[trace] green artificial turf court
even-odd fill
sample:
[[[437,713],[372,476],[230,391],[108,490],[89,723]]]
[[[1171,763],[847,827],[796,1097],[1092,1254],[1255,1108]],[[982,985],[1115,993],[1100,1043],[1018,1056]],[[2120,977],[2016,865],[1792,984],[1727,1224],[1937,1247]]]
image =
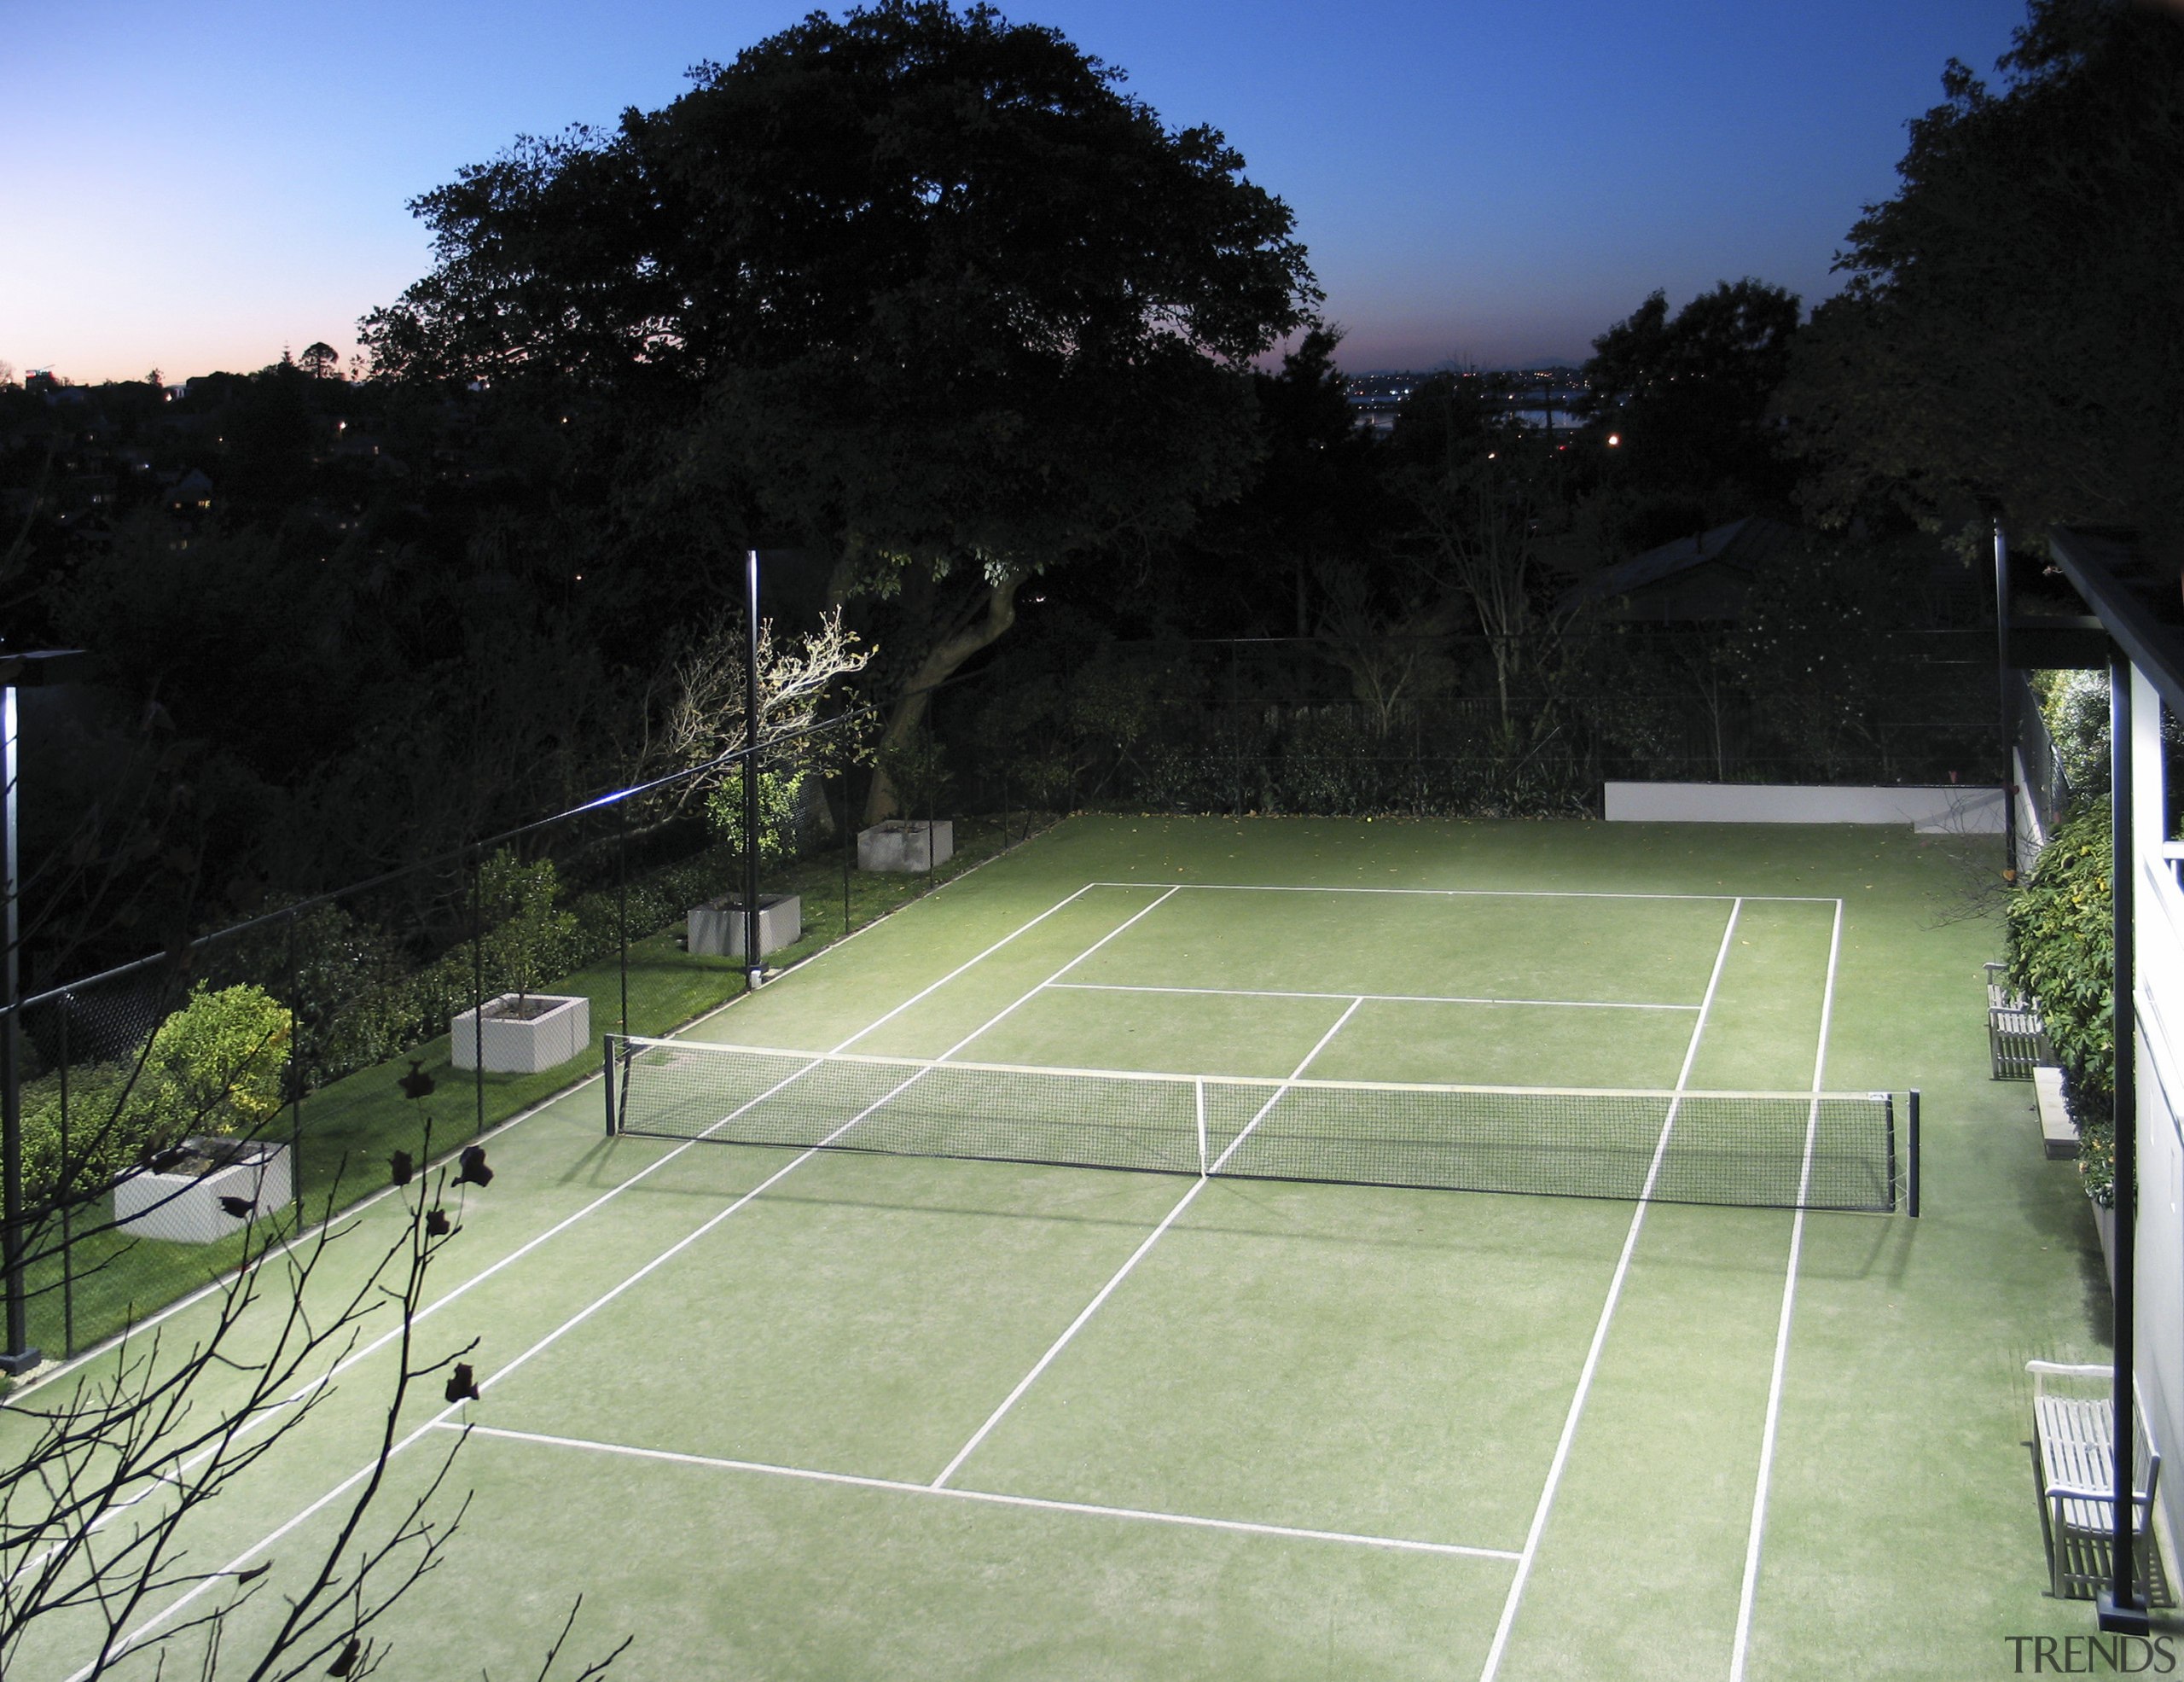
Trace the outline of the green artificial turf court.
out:
[[[604,1133],[596,1080],[494,1138],[497,1177],[426,1320],[436,1347],[476,1337],[480,1400],[413,1405],[394,1481],[406,1488],[459,1439],[467,1530],[394,1625],[404,1675],[526,1674],[575,1593],[588,1631],[638,1637],[613,1673],[640,1678],[1972,1677],[2007,1673],[2003,1634],[2081,1627],[2049,1600],[2014,1411],[2025,1353],[2091,1354],[2076,1192],[1993,1147],[2021,1118],[1985,1080],[1977,970],[1995,930],[1951,911],[1966,841],[1845,829],[1077,818],[688,1029],[690,1039],[794,1052],[1247,1080],[1275,1126],[1289,1080],[1778,1091],[1926,1090],[1930,1213],[1926,1219],[1095,1169]],[[372,1429],[369,1362],[195,1540],[206,1559],[240,1560],[357,1465]],[[1254,1125],[1248,1111],[1215,1123],[1215,1150]]]

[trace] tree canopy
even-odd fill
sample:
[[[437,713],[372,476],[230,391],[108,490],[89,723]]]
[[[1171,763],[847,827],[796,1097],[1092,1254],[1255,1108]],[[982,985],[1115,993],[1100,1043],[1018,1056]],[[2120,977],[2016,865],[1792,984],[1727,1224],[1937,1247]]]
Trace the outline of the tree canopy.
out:
[[[1628,317],[1597,338],[1583,371],[1594,393],[1593,410],[1618,433],[1617,465],[1631,488],[1645,494],[1683,498],[1696,505],[1693,517],[1703,524],[1786,498],[1790,486],[1768,406],[1785,374],[1790,345],[1799,327],[1800,300],[1782,288],[1747,277],[1719,283],[1670,316],[1666,296],[1657,289]]]
[[[502,380],[543,377],[604,398],[634,399],[684,427],[677,467],[685,490],[731,496],[746,515],[872,562],[979,561],[992,574],[1039,567],[1136,530],[1174,531],[1197,504],[1236,484],[1251,434],[1244,364],[1303,323],[1317,296],[1287,207],[1244,178],[1242,160],[1210,128],[1170,130],[1104,66],[1054,32],[932,0],[894,0],[836,19],[818,14],[720,64],[699,67],[690,91],[658,112],[627,111],[616,130],[528,140],[415,203],[435,233],[435,270],[365,324],[377,367],[385,372]]]
[[[523,382],[594,407],[641,439],[617,476],[623,499],[665,543],[734,550],[764,533],[832,556],[834,599],[903,597],[891,644],[899,703],[884,746],[908,739],[931,688],[1009,628],[1024,579],[1079,556],[1170,540],[1244,483],[1259,445],[1248,362],[1310,321],[1319,296],[1286,205],[1245,178],[1241,157],[1211,128],[1170,130],[1105,66],[1053,31],[938,0],[892,0],[836,18],[817,13],[721,64],[698,67],[691,90],[659,112],[626,111],[616,130],[529,140],[414,203],[435,235],[435,270],[363,324],[377,369],[386,375]]]
[[[1851,276],[1843,294],[1818,309],[1800,344],[1786,399],[1808,455],[1807,501],[1821,517],[1839,519],[1891,495],[1926,516],[1955,516],[1990,500],[2029,526],[2069,519],[2128,521],[2173,542],[2184,532],[2184,494],[2174,467],[2184,445],[2184,341],[2173,329],[2181,298],[2176,263],[2184,230],[2184,29],[2174,17],[2117,0],[2035,0],[1994,90],[1955,61],[1943,77],[1946,100],[1914,122],[1896,195],[1866,210],[1838,265]]]

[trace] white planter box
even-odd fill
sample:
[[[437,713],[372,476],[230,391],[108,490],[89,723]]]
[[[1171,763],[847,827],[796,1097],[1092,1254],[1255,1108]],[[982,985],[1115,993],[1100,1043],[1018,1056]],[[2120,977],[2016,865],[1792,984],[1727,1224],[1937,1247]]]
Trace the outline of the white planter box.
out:
[[[858,836],[858,868],[874,872],[924,872],[946,861],[954,852],[952,820],[890,820],[861,831]]]
[[[690,909],[688,920],[687,950],[694,955],[738,957],[743,957],[746,917],[741,898],[723,898]],[[793,895],[761,895],[759,902],[759,957],[795,943],[801,936],[800,897]]]
[[[125,1176],[114,1186],[114,1210],[118,1223],[134,1237],[183,1243],[208,1243],[242,1229],[253,1219],[286,1206],[293,1198],[292,1166],[287,1144],[192,1138],[187,1147],[213,1156],[233,1155],[232,1162],[204,1173],[144,1172]],[[221,1208],[220,1199],[230,1196],[253,1205],[250,1213],[237,1216]]]
[[[529,1006],[547,1008],[528,1018],[511,1015],[520,996],[506,992],[482,1006],[482,1033],[479,1010],[465,1011],[455,1017],[450,1027],[452,1062],[459,1069],[476,1069],[481,1059],[485,1071],[529,1074],[556,1068],[584,1052],[590,1045],[590,999],[583,996],[528,994]]]

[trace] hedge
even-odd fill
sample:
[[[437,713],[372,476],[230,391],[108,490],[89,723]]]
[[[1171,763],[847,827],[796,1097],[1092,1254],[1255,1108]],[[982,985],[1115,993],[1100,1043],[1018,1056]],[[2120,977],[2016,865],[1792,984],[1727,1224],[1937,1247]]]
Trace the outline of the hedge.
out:
[[[2065,1103],[2080,1132],[2079,1166],[2089,1196],[2103,1208],[2112,1203],[2115,1051],[2113,1027],[2112,831],[2107,802],[2095,800],[2078,806],[2058,827],[2039,855],[2032,878],[2008,902],[2009,977],[2013,986],[2034,998],[2063,1071]]]

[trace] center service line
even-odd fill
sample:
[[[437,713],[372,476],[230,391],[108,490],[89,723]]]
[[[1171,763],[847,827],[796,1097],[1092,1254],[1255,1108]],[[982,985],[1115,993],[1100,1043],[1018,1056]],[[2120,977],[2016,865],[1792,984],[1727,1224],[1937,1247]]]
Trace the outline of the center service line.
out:
[[[1205,1175],[1201,1175],[1039,1359],[932,1481],[930,1487],[940,1491],[957,1470],[1195,1198],[1264,1117],[1290,1088],[1287,1081],[1276,1090]],[[1356,998],[1296,1068],[1288,1081],[1295,1081],[1365,1001]]]

